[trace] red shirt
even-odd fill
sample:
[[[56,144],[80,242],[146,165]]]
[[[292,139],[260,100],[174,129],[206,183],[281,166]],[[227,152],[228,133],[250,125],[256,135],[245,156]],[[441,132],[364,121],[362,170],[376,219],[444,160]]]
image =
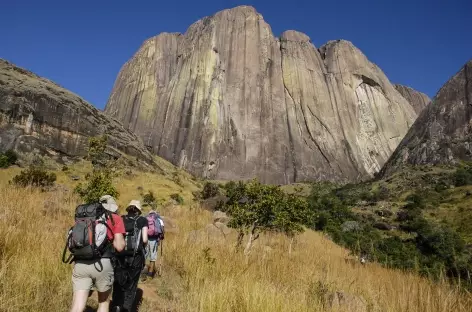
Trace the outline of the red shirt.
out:
[[[113,224],[111,220],[112,219],[107,219],[107,224],[109,228],[107,228],[107,237],[109,240],[113,240],[114,236],[114,234],[124,234],[126,233],[124,223],[122,218],[117,214],[111,214],[112,218],[114,222],[114,226]]]

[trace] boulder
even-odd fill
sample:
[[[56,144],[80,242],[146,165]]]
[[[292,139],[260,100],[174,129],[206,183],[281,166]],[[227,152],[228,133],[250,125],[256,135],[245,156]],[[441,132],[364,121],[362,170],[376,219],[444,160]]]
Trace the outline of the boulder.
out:
[[[336,311],[362,312],[367,312],[369,307],[365,299],[359,296],[340,291],[330,292],[324,295],[324,301],[328,307]]]
[[[213,222],[220,222],[224,224],[227,224],[229,222],[230,218],[227,214],[221,211],[215,211],[213,214]]]
[[[206,199],[202,201],[202,208],[210,211],[214,211],[220,208],[222,204],[226,203],[228,200],[228,198],[226,196],[222,195],[216,195],[218,196],[211,197]]]
[[[342,231],[344,232],[348,232],[357,231],[361,229],[361,227],[357,221],[345,221],[341,226]]]
[[[392,230],[392,226],[386,223],[382,222],[378,222],[373,224],[373,227],[378,229],[381,230],[388,231]]]
[[[381,210],[376,210],[375,212],[378,216],[385,217],[391,217],[393,214],[393,212],[387,209],[379,209]]]

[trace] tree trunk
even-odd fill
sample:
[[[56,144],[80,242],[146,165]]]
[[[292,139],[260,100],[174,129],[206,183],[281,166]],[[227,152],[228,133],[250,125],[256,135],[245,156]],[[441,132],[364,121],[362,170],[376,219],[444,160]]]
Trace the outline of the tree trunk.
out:
[[[252,246],[254,241],[259,237],[259,233],[256,233],[257,225],[257,224],[255,221],[253,224],[250,232],[248,241],[245,248],[244,253],[246,256],[249,255]]]
[[[244,236],[244,232],[242,231],[240,231],[238,235],[236,247],[236,250],[239,250],[242,244]]]

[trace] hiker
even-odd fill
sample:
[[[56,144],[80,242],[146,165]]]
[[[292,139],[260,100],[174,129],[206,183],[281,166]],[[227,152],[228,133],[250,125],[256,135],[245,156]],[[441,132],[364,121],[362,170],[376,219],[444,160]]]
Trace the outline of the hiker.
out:
[[[66,248],[62,258],[64,262],[74,262],[74,266],[72,275],[73,293],[73,300],[70,312],[83,312],[86,306],[87,299],[93,286],[97,288],[99,305],[97,312],[109,312],[109,303],[108,298],[111,291],[114,279],[114,275],[112,263],[112,258],[115,250],[120,251],[124,249],[125,245],[124,237],[125,229],[122,218],[117,214],[118,206],[114,198],[109,195],[105,195],[100,198],[99,203],[86,204],[76,207],[75,224],[68,233],[67,246],[72,255],[65,261]]]
[[[112,304],[115,312],[132,311],[133,306],[136,295],[140,275],[145,265],[145,246],[148,242],[148,223],[146,218],[141,216],[142,210],[140,201],[136,200],[132,200],[126,209],[127,215],[122,216],[126,231],[125,238],[126,246],[123,251],[119,252],[116,257],[115,278],[113,289]]]
[[[156,269],[155,264],[157,260],[158,253],[159,241],[164,240],[164,223],[159,214],[155,211],[151,210],[147,216],[148,226],[148,243],[146,247],[146,259],[150,260],[147,270],[147,277],[153,278],[155,274]]]

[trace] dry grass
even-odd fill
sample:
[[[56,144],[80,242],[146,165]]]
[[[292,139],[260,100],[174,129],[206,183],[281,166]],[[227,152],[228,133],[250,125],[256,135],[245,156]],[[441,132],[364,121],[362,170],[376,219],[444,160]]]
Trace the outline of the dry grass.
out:
[[[385,269],[371,263],[365,267],[346,263],[347,252],[318,233],[309,231],[298,237],[291,256],[287,254],[289,241],[281,235],[265,235],[258,241],[248,259],[234,250],[235,235],[231,235],[224,240],[216,241],[203,237],[196,241],[189,240],[189,232],[202,228],[211,221],[211,214],[190,203],[191,191],[197,187],[188,179],[182,176],[183,186],[175,184],[170,178],[148,174],[138,174],[131,177],[121,177],[116,181],[121,193],[119,203],[123,205],[139,194],[137,186],[152,190],[162,198],[176,192],[182,192],[187,204],[182,207],[169,206],[161,210],[162,214],[173,219],[178,226],[178,233],[168,233],[164,246],[164,276],[142,285],[145,296],[141,311],[272,311],[329,311],[321,299],[326,291],[339,290],[364,297],[372,311],[409,311],[413,312],[470,311],[472,301],[469,295],[460,293],[444,284],[435,284],[411,274]],[[42,193],[38,191],[12,188],[6,184],[16,169],[0,170],[0,197],[3,201],[0,210],[0,311],[66,311],[71,300],[70,265],[61,264],[61,256],[66,230],[71,223],[73,212],[78,200],[70,191],[60,190]],[[76,182],[71,182],[64,173],[59,173],[59,181],[71,189]]]

